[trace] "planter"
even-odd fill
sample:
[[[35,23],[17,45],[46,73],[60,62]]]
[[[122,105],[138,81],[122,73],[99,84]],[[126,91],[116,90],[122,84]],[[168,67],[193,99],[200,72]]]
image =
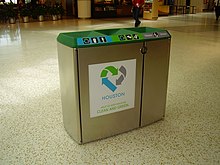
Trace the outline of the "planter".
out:
[[[53,21],[57,21],[58,20],[58,16],[56,15],[52,15],[52,19]]]
[[[58,20],[61,20],[62,19],[62,15],[60,13],[58,16]]]
[[[16,18],[9,18],[9,23],[11,24],[15,24],[16,20]]]
[[[25,16],[24,15],[23,20],[24,23],[28,23],[29,21],[29,16]]]
[[[39,14],[38,19],[40,22],[44,21],[44,16],[42,15],[40,15]]]

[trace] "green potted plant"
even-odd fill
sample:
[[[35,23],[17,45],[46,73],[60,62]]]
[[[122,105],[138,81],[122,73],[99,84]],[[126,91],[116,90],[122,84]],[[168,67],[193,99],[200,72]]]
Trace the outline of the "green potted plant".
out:
[[[23,21],[24,23],[29,22],[29,18],[31,15],[31,8],[29,4],[25,4],[24,6],[20,8],[20,15],[23,19]]]
[[[52,17],[52,20],[55,21],[59,18],[58,17],[59,11],[57,6],[55,5],[51,7],[50,6],[49,13]]]
[[[0,7],[0,21],[5,22],[7,21],[7,17],[6,10],[7,12],[6,7],[6,5],[3,3],[4,4],[0,5],[1,9]]]
[[[9,23],[14,24],[15,23],[18,16],[18,12],[16,8],[16,7],[12,1],[11,1],[8,3],[3,4],[5,5],[5,11],[6,19],[10,20],[9,21]]]
[[[63,15],[64,15],[65,11],[61,3],[59,4],[57,4],[58,12],[58,19],[62,19]]]
[[[45,5],[38,5],[34,8],[33,13],[33,15],[38,18],[39,21],[44,21],[44,16],[46,15],[47,11],[47,9]]]

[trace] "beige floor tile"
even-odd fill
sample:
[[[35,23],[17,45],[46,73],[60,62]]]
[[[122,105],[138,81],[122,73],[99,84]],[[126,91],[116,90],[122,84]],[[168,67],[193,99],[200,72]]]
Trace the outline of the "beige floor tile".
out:
[[[14,25],[0,24],[0,164],[4,165],[19,164],[41,164],[45,165],[66,164],[151,164],[193,164],[216,165],[220,164],[220,22],[216,22],[214,13],[199,13],[195,14],[161,17],[156,21],[142,20],[141,26],[155,27],[167,29],[171,33],[172,37],[169,79],[166,114],[165,119],[149,126],[112,137],[83,145],[79,145],[69,137],[63,126],[59,81],[56,39],[57,35],[62,32],[108,28],[121,28],[134,26],[132,18],[102,19],[70,19],[66,20],[23,23],[18,22]]]

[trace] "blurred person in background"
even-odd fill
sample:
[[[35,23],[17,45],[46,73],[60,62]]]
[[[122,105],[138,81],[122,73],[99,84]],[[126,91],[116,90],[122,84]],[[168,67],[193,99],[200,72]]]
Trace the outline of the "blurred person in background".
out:
[[[215,0],[215,8],[216,20],[218,20],[220,15],[220,0]]]
[[[139,19],[139,14],[141,9],[144,4],[144,0],[132,0],[132,9],[133,17],[135,21],[135,27],[138,27],[140,25],[141,21]]]

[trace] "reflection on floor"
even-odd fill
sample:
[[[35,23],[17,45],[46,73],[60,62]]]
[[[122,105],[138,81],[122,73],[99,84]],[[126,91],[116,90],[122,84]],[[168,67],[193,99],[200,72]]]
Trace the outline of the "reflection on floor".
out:
[[[167,29],[172,34],[172,41],[167,102],[166,115],[165,119],[149,126],[116,136],[83,145],[76,144],[67,134],[63,126],[59,82],[56,37],[61,32],[108,28],[133,27],[133,18],[101,19],[70,19],[66,20],[24,23],[17,23],[13,25],[5,24],[0,24],[0,142],[0,164],[80,164],[179,164],[206,164],[214,165],[220,164],[220,65],[220,23],[215,21],[215,13],[198,13],[194,14],[162,17],[155,21],[142,20],[141,26],[156,27]]]

